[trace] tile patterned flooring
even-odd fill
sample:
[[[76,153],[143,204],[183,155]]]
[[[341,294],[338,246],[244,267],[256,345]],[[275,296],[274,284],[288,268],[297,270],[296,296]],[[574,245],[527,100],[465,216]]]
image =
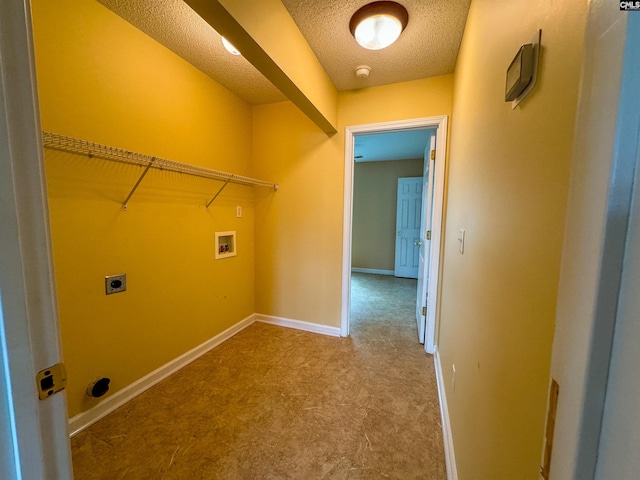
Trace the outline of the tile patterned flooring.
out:
[[[411,479],[446,480],[443,445],[433,360],[418,342],[414,317],[416,280],[354,273],[352,284],[352,321],[350,338],[335,338],[260,323],[256,323],[72,438],[75,480],[102,479],[185,479],[328,479]]]

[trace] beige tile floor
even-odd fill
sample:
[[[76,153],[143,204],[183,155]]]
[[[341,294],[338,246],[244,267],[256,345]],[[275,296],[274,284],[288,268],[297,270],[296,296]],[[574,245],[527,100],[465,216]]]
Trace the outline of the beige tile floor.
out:
[[[75,480],[96,479],[390,479],[446,479],[441,426],[433,362],[418,343],[414,317],[416,281],[385,276],[353,274],[351,337],[335,338],[269,325],[256,323],[71,439]]]

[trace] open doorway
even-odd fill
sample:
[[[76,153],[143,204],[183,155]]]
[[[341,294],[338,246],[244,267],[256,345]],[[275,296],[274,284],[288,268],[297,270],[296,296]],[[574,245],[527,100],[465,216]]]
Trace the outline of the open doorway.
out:
[[[352,271],[363,273],[390,275],[403,278],[418,278],[420,232],[423,197],[423,172],[431,135],[435,134],[435,129],[413,129],[400,131],[355,135],[354,156],[352,238]]]
[[[387,343],[405,351],[416,348],[416,337],[424,344],[423,316],[414,318],[416,310],[421,245],[420,236],[425,192],[423,178],[424,166],[429,162],[427,148],[434,130],[422,128],[389,132],[360,134],[354,137],[354,154],[351,281],[350,335],[366,340],[385,339]]]
[[[422,226],[419,236],[413,239],[411,247],[420,253],[421,259],[418,283],[420,287],[415,289],[416,315],[419,333],[422,321],[422,338],[427,352],[431,353],[435,352],[436,312],[438,289],[440,248],[441,239],[444,186],[446,131],[446,116],[347,127],[345,138],[345,195],[343,261],[342,317],[341,332],[343,336],[348,336],[351,318],[351,295],[352,265],[357,274],[365,273],[384,274],[392,273],[390,268],[368,268],[363,260],[363,249],[359,246],[353,250],[354,188],[355,162],[368,155],[372,158],[377,156],[390,158],[390,154],[383,151],[386,147],[397,148],[405,142],[387,141],[384,135],[391,134],[398,135],[407,132],[421,132],[428,133],[424,144],[423,181],[420,188],[422,195],[420,214]],[[361,148],[362,140],[370,140],[378,138],[387,147],[374,146],[369,153]],[[364,157],[356,159],[356,145],[358,145],[358,156]],[[385,263],[377,264],[389,266],[389,259]],[[363,238],[357,233],[359,243]],[[394,201],[393,210],[398,206]],[[432,281],[420,281],[431,278]],[[392,251],[394,258],[396,249]],[[375,244],[374,240],[368,243]]]

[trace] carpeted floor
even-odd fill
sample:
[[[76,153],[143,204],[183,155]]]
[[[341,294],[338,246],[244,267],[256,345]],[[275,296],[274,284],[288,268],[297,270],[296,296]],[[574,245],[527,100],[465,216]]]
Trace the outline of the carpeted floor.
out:
[[[416,280],[354,273],[352,284],[352,321],[350,338],[335,338],[264,324],[258,322],[71,439],[75,480],[98,479],[226,479],[435,479],[446,480],[441,426],[433,361],[418,342],[414,317]]]

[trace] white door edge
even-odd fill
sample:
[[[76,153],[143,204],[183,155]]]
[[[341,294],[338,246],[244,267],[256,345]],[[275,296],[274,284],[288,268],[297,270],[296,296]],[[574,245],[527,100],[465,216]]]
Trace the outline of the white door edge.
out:
[[[3,385],[0,389],[0,408],[9,414],[8,424],[11,432],[0,432],[10,442],[3,442],[1,470],[2,478],[41,478],[70,479],[72,475],[65,392],[61,392],[43,401],[38,399],[35,377],[36,372],[58,363],[61,358],[49,233],[47,202],[31,28],[29,0],[7,0],[0,3],[0,292],[0,349]],[[12,455],[6,455],[6,450],[12,450]]]
[[[444,116],[436,132],[436,153],[434,179],[434,192],[433,196],[431,246],[428,276],[429,280],[428,289],[428,297],[435,307],[428,309],[425,344],[425,349],[429,354],[434,354],[436,350],[436,333],[438,318],[440,275],[440,262],[443,237],[443,219],[446,151],[447,129],[447,118]]]
[[[403,120],[351,126],[345,128],[345,157],[344,190],[342,288],[341,319],[341,336],[349,336],[350,309],[351,257],[353,202],[354,151],[354,137],[359,134],[372,133],[385,133],[403,130],[413,129],[436,128],[436,164],[434,194],[434,205],[432,227],[432,240],[430,278],[437,279],[429,287],[429,298],[436,302],[436,308],[432,309],[433,314],[427,318],[427,327],[425,349],[428,353],[434,353],[436,344],[435,333],[438,315],[437,309],[438,289],[440,281],[439,274],[441,243],[442,239],[445,169],[445,159],[447,132],[447,116],[435,116]]]
[[[433,199],[435,162],[435,158],[431,160],[431,152],[435,151],[436,135],[432,133],[424,152],[423,179],[424,184],[422,221],[420,235],[423,246],[420,257],[420,261],[416,302],[416,318],[418,329],[418,336],[421,344],[425,344],[426,336],[426,332],[427,314],[423,313],[423,309],[428,310],[427,294],[429,281],[429,265],[431,246],[431,239],[427,240],[427,231],[431,230],[433,206]]]

